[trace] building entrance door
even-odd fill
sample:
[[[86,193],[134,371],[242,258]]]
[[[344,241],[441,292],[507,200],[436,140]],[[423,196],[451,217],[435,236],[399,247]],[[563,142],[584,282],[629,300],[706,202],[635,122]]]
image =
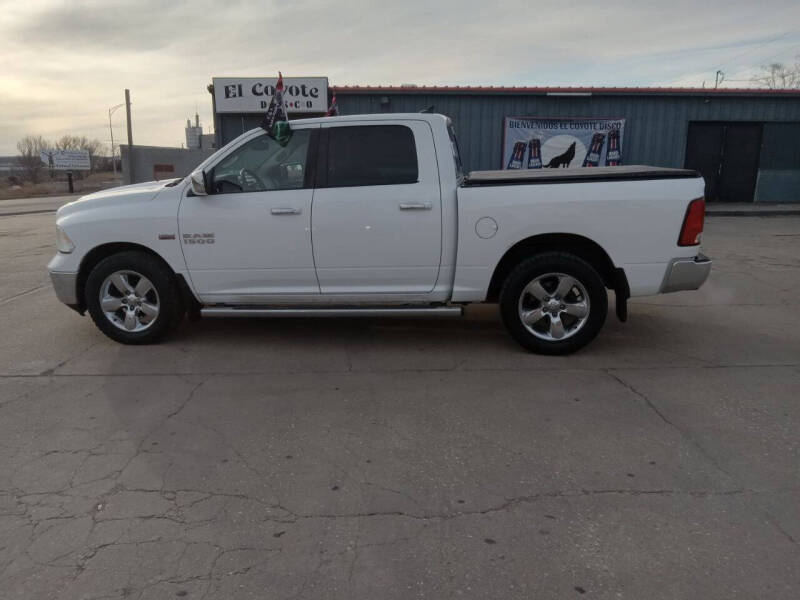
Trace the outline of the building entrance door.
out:
[[[706,200],[712,202],[753,202],[760,155],[762,132],[762,123],[752,123],[690,122],[687,141],[685,167],[696,170],[702,174],[706,183]]]

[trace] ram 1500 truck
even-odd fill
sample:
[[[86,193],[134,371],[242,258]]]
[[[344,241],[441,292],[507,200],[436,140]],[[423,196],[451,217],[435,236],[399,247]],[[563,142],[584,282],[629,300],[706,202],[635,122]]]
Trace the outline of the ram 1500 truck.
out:
[[[617,317],[625,321],[627,297],[696,289],[707,279],[712,263],[698,251],[705,212],[703,179],[693,171],[642,166],[462,172],[459,150],[450,120],[438,114],[383,114],[292,120],[292,137],[282,146],[260,129],[248,131],[215,153],[186,178],[125,186],[89,195],[58,209],[56,230],[58,252],[48,266],[58,299],[82,314],[87,310],[100,330],[113,339],[128,344],[151,343],[161,338],[186,315],[209,317],[419,316],[459,315],[468,303],[498,302],[505,328],[525,349],[547,354],[565,354],[579,349],[598,335],[608,312],[608,290],[614,291]]]

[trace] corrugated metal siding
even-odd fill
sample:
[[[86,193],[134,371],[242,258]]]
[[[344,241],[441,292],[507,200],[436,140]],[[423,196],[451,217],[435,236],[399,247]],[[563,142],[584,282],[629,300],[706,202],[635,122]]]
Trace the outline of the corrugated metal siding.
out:
[[[389,112],[417,112],[433,105],[435,112],[447,115],[453,119],[460,142],[465,168],[469,170],[500,168],[503,121],[505,116],[533,116],[542,118],[565,117],[614,117],[626,119],[623,161],[628,164],[646,164],[670,167],[683,167],[689,121],[727,121],[800,122],[800,98],[765,97],[761,98],[636,96],[550,97],[538,95],[523,95],[395,93],[355,94],[342,90],[336,92],[341,114],[355,114]],[[381,97],[389,99],[389,104],[381,104]]]

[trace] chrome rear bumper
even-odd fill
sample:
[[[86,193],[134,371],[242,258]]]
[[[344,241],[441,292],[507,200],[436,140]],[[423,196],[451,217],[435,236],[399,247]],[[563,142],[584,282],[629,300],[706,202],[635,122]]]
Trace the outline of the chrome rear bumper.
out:
[[[708,277],[711,270],[712,262],[709,258],[702,254],[698,254],[697,256],[689,258],[679,258],[673,259],[667,268],[660,292],[663,293],[675,292],[685,290],[696,290],[705,282]]]

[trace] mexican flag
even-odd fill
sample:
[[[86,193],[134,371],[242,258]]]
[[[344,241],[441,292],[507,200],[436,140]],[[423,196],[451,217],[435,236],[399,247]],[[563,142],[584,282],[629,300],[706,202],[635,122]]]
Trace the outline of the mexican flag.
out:
[[[281,72],[279,70],[279,75],[274,94],[263,120],[261,126],[267,133],[271,137],[277,141],[280,145],[285,145],[289,140],[291,136],[291,130],[283,101],[284,85]]]

